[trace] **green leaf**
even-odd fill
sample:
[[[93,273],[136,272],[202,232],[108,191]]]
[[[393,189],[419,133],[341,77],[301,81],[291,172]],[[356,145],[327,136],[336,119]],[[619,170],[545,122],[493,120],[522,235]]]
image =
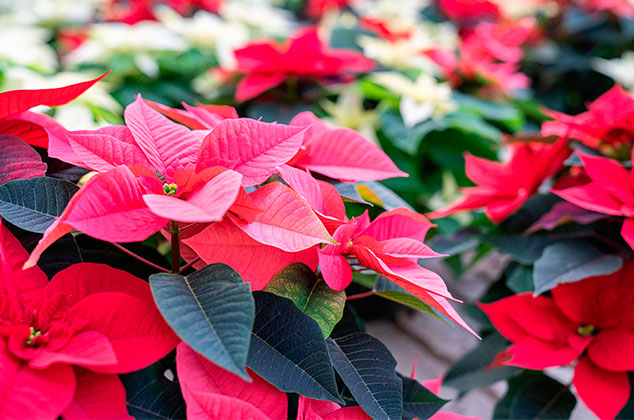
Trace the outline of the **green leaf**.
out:
[[[437,396],[414,379],[401,376],[403,384],[403,419],[408,420],[416,418],[420,420],[428,419],[438,411],[448,401]]]
[[[578,281],[590,277],[610,274],[620,269],[623,264],[623,258],[613,255],[604,254],[588,243],[576,240],[568,240],[555,243],[545,248],[541,257],[534,262],[533,278],[535,287],[535,294],[541,294],[555,287],[559,284]]]
[[[534,291],[533,280],[533,270],[531,267],[512,262],[506,270],[506,286],[515,293],[530,292]]]
[[[523,374],[509,380],[509,387],[507,393],[498,403],[494,412],[494,419],[568,419],[576,404],[576,400],[568,387],[549,377],[540,372],[526,370]]]
[[[451,387],[463,393],[475,388],[486,386],[519,374],[521,369],[509,366],[503,366],[491,365],[498,353],[506,349],[511,344],[496,331],[482,338],[482,342],[474,349],[462,356],[450,369],[447,373],[443,381],[444,385]]]
[[[475,134],[491,142],[499,142],[502,134],[500,130],[491,125],[488,124],[479,117],[469,114],[454,114],[446,116],[443,120],[447,127],[471,134]]]
[[[335,325],[342,319],[346,298],[345,291],[334,291],[322,280],[318,279],[314,272],[306,265],[302,263],[295,263],[286,267],[271,280],[266,288],[266,292],[291,299],[300,310],[317,322],[325,338],[329,336]]]
[[[426,312],[438,317],[438,315],[431,307],[418,298],[399,286],[382,276],[377,276],[377,278],[374,287],[375,294],[385,298],[404,305],[416,310]]]
[[[248,357],[248,367],[283,392],[297,393],[312,398],[333,401],[342,403],[337,388],[331,360],[322,332],[317,322],[299,310],[295,304],[289,299],[269,293],[256,291],[252,294],[255,301],[256,311]]]
[[[177,372],[173,353],[167,357],[141,370],[119,376],[126,392],[126,403],[129,414],[137,419],[151,419],[174,420],[186,418],[186,408],[176,376]]]
[[[251,330],[254,320],[255,307],[249,284],[243,282],[238,273],[227,265],[218,263],[209,265],[187,276],[161,273],[150,276],[150,284],[155,301],[164,318],[178,336],[199,353],[214,363],[248,380],[245,368],[250,340]]]
[[[454,92],[454,98],[458,103],[460,107],[458,113],[469,113],[480,116],[487,120],[497,122],[501,124],[507,129],[514,132],[522,129],[524,122],[522,112],[513,106],[506,103],[499,103],[483,100],[472,96]]]
[[[504,253],[511,255],[513,259],[522,264],[529,265],[533,264],[542,254],[545,248],[561,239],[553,235],[535,235],[521,236],[517,234],[493,233],[483,237],[483,241],[491,245]]]
[[[11,223],[25,230],[42,234],[61,214],[73,195],[78,190],[77,186],[69,182],[47,177],[39,177],[30,179],[10,181],[0,186],[0,215]]]
[[[364,200],[355,187],[355,184],[335,181],[336,182],[331,182],[332,184],[337,190],[341,196],[342,200],[345,202],[347,202],[368,205],[369,207],[374,205]]]
[[[341,378],[363,410],[371,417],[377,419],[402,419],[403,400],[402,398],[403,388],[402,382],[395,370],[396,361],[383,343],[367,334],[361,333],[355,333],[336,339],[328,338],[327,343],[334,366]]]
[[[403,207],[413,210],[413,208],[393,191],[380,183],[375,181],[362,181],[355,184],[357,190],[365,200],[372,202],[372,203],[380,206],[386,210],[391,210],[396,208]],[[374,196],[375,201],[378,197],[378,202],[374,201],[368,196],[366,195],[369,189],[370,194]]]

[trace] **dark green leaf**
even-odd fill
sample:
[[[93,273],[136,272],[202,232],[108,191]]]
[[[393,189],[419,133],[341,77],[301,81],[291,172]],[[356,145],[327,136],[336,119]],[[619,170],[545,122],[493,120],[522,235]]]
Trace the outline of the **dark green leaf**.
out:
[[[534,291],[533,280],[533,268],[520,264],[512,262],[506,270],[506,286],[515,293],[530,292]]]
[[[295,304],[289,299],[269,293],[255,291],[253,295],[256,307],[256,311],[248,357],[248,366],[260,376],[284,392],[293,392],[311,398],[341,402],[337,389],[334,372],[326,344],[317,322],[299,310]]]
[[[575,282],[590,277],[610,274],[622,268],[623,259],[614,255],[604,254],[591,245],[582,241],[569,240],[557,242],[545,248],[541,257],[534,262],[533,278],[535,287],[535,294],[540,294],[552,289],[561,283]]]
[[[186,409],[179,385],[176,379],[176,367],[173,354],[141,370],[119,376],[126,391],[126,404],[130,415],[138,419],[160,419],[169,420],[184,419],[186,415]]]
[[[516,367],[504,366],[500,366],[492,364],[497,354],[507,348],[511,344],[497,332],[493,332],[483,338],[483,341],[475,348],[466,354],[453,365],[447,373],[443,382],[444,385],[451,387],[461,392],[466,392],[474,388],[486,386],[519,374],[522,370]]]
[[[403,420],[410,420],[415,418],[422,420],[429,418],[437,412],[443,405],[447,403],[447,400],[441,399],[414,379],[401,376],[403,384]]]
[[[181,338],[199,353],[214,363],[247,379],[245,368],[255,307],[249,284],[243,282],[238,273],[227,265],[218,263],[209,265],[188,276],[161,273],[150,276],[150,284],[155,301],[165,320]]]
[[[42,233],[47,229],[62,212],[75,192],[79,189],[72,183],[52,178],[40,177],[30,179],[10,181],[0,186],[0,215],[13,224],[27,231]]]
[[[509,380],[509,388],[506,394],[498,403],[494,412],[494,419],[568,419],[576,404],[576,400],[568,387],[549,377],[540,372],[526,370],[523,374]]]
[[[291,299],[301,311],[308,315],[318,323],[325,338],[329,336],[336,323],[340,321],[342,317],[346,299],[345,291],[334,291],[322,280],[318,279],[314,272],[307,265],[300,263],[294,263],[285,268],[272,279],[266,287],[267,292]]]
[[[401,419],[403,402],[402,396],[403,388],[402,382],[395,371],[396,361],[386,347],[381,342],[367,334],[361,333],[356,333],[336,339],[329,338],[327,342],[334,367],[341,378],[363,410],[374,419]]]

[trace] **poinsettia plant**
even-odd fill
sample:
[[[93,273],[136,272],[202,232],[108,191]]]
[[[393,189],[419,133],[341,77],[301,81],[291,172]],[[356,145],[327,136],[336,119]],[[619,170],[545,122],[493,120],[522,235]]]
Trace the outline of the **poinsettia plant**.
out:
[[[349,217],[338,186],[355,181],[369,182],[408,175],[397,168],[382,150],[354,130],[330,128],[311,113],[300,114],[288,125],[241,118],[229,107],[189,106],[180,111],[139,97],[124,110],[125,126],[107,126],[97,130],[69,131],[58,125],[39,150],[48,159],[58,159],[88,171],[79,186],[47,175],[45,163],[30,145],[11,134],[2,134],[2,147],[11,153],[3,157],[2,220],[32,245],[28,231],[43,234],[29,255],[6,228],[2,227],[3,306],[4,368],[11,379],[2,404],[3,417],[24,415],[37,417],[126,416],[129,410],[149,410],[150,397],[143,395],[140,408],[130,401],[137,390],[160,379],[152,376],[154,362],[176,364],[170,373],[179,386],[155,390],[182,401],[189,418],[227,418],[228,413],[282,419],[296,412],[297,418],[429,417],[445,403],[414,380],[400,377],[394,369],[396,362],[382,343],[356,328],[342,325],[347,288],[356,272],[380,274],[402,290],[410,300],[476,334],[449,303],[453,299],[439,275],[416,264],[417,259],[440,256],[423,243],[432,224],[426,217],[407,208],[394,208],[371,219],[368,212]],[[74,251],[80,237],[94,238],[90,245],[122,252],[145,264],[146,281],[107,265],[73,261],[61,271],[46,264],[47,256],[69,246]],[[97,81],[48,91],[13,91],[2,94],[4,108],[12,110],[42,103],[59,104]],[[154,250],[154,262],[142,256],[126,244],[135,242],[142,248],[169,246],[169,263]],[[176,416],[181,412],[166,406],[164,415]],[[89,259],[99,261],[103,252],[96,250]],[[51,281],[38,265],[50,268]],[[299,400],[287,403],[290,394],[299,394]],[[94,394],[104,392],[107,397],[95,399]]]

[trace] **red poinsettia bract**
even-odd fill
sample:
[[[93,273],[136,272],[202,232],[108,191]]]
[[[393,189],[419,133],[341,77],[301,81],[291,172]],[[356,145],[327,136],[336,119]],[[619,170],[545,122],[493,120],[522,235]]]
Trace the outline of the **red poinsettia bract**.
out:
[[[574,116],[567,115],[556,111],[545,111],[554,121],[543,122],[541,134],[545,136],[554,135],[560,136],[568,134],[570,138],[576,139],[593,148],[598,148],[601,144],[616,145],[624,143],[630,144],[634,143],[634,97],[617,84],[615,86],[588,105],[588,111]]]
[[[501,10],[497,4],[488,0],[438,0],[438,5],[442,12],[453,21],[462,26],[470,26],[475,24],[484,20],[497,20],[502,17]]]
[[[187,417],[194,419],[223,420],[231,418],[274,420],[286,419],[288,403],[286,395],[251,371],[247,369],[252,381],[248,382],[234,374],[217,366],[198,354],[184,342],[177,346],[177,371],[181,388],[187,407]],[[341,408],[338,404],[326,401],[312,400],[300,395],[297,420],[368,420],[371,418],[359,407]]]
[[[627,243],[634,249],[634,170],[629,171],[612,159],[586,155],[582,153],[578,153],[583,163],[585,172],[592,182],[564,189],[553,190],[553,192],[569,202],[584,209],[613,216],[624,216],[625,220],[622,227],[621,234]]]
[[[522,206],[529,197],[536,192],[545,179],[549,177],[559,170],[571,152],[566,144],[567,139],[561,138],[554,145],[539,143],[510,143],[511,155],[509,160],[503,163],[487,160],[467,154],[466,159],[466,174],[477,186],[464,188],[464,196],[452,204],[432,212],[427,216],[433,219],[447,216],[460,211],[484,208],[486,214],[494,223],[499,223]]]
[[[105,19],[109,21],[120,22],[128,24],[134,24],[144,20],[156,20],[155,9],[163,4],[167,4],[171,8],[184,15],[190,14],[194,9],[199,8],[212,12],[218,13],[224,0],[119,0],[105,0],[103,6],[103,14]]]
[[[312,18],[319,19],[329,12],[339,10],[347,6],[352,3],[352,0],[308,0],[305,8],[305,12],[308,16]]]
[[[235,96],[239,103],[255,97],[266,91],[283,83],[288,77],[315,78],[319,79],[337,77],[349,77],[357,73],[366,73],[373,69],[374,63],[358,51],[339,49],[330,49],[319,37],[317,28],[313,27],[302,30],[287,40],[283,45],[273,41],[253,43],[235,51],[238,72],[247,74],[239,83]]]
[[[613,419],[626,403],[630,394],[630,386],[627,371],[634,370],[634,291],[631,280],[634,273],[634,263],[626,262],[621,270],[613,274],[585,279],[574,283],[562,284],[551,290],[552,297],[539,296],[534,297],[529,293],[521,293],[490,304],[480,305],[497,329],[514,344],[507,351],[511,358],[505,364],[540,370],[551,367],[568,365],[576,361],[573,383],[581,400],[601,419]]]
[[[83,263],[74,265],[56,274],[50,282],[38,267],[21,270],[28,254],[6,228],[0,225],[0,350],[0,418],[31,418],[54,419],[62,415],[65,419],[106,417],[111,418],[128,418],[123,386],[116,374],[129,372],[143,368],[163,357],[177,345],[178,339],[162,318],[153,301],[148,283],[127,273],[101,264]]]
[[[34,146],[45,148],[49,145],[49,139],[64,135],[64,129],[52,118],[47,115],[28,111],[35,106],[44,105],[53,107],[66,104],[80,95],[108,74],[107,73],[95,79],[59,88],[28,90],[14,90],[0,93],[0,134],[10,134]]]

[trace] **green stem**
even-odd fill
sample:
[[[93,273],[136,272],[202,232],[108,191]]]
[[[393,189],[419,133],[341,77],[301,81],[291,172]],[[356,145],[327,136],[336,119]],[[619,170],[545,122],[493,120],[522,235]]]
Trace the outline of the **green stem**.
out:
[[[180,254],[180,241],[179,226],[177,221],[171,221],[171,237],[172,259],[172,268],[171,273],[176,274],[180,274],[180,263],[181,259]]]

